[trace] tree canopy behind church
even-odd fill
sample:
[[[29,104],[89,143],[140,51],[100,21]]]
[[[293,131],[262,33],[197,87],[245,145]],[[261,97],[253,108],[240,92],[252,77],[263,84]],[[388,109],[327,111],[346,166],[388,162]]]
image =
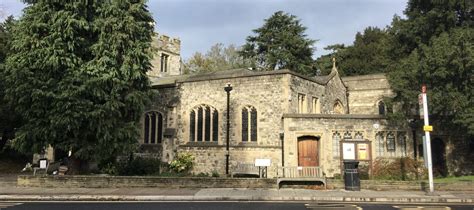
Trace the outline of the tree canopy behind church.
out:
[[[332,67],[331,58],[336,58],[338,70],[341,75],[346,76],[361,75],[386,72],[387,71],[387,67],[390,63],[387,52],[389,43],[388,42],[388,31],[374,27],[367,27],[363,33],[359,32],[355,35],[355,39],[352,45],[348,46],[344,46],[343,44],[336,44],[325,47],[324,49],[333,51],[330,54],[319,57],[316,61],[318,67],[323,75],[329,73]]]
[[[389,56],[393,63],[389,66],[388,73],[389,81],[396,95],[394,101],[399,102],[403,105],[404,115],[408,117],[413,114],[412,110],[417,108],[417,98],[422,84],[427,84],[430,114],[436,117],[433,122],[449,131],[459,134],[469,133],[474,136],[474,75],[474,2],[467,0],[434,1],[410,0],[405,11],[406,19],[395,17],[389,30],[390,36]]]
[[[246,43],[242,48],[240,54],[245,58],[255,59],[258,69],[266,70],[289,69],[304,74],[309,74],[313,73],[313,61],[312,57],[313,53],[313,45],[315,41],[307,38],[305,33],[306,29],[295,16],[281,11],[278,11],[265,21],[263,26],[254,30],[255,36],[247,36]]]
[[[217,43],[210,48],[205,54],[198,52],[194,53],[190,59],[186,61],[184,65],[185,73],[203,73],[217,71],[227,70],[239,68],[247,68],[255,66],[251,59],[246,59],[238,54],[239,48],[232,45],[225,46],[221,43]]]
[[[24,124],[17,131],[13,143],[16,148],[25,152],[38,152],[48,145],[67,151],[72,150],[75,157],[88,160],[106,161],[121,154],[127,154],[135,148],[138,136],[138,122],[149,92],[149,82],[145,72],[150,69],[151,39],[153,33],[152,18],[143,1],[54,1],[39,0],[30,2],[13,30],[12,53],[7,60],[6,79],[6,99],[24,119]]]
[[[428,88],[428,94],[430,115],[434,116],[433,123],[449,131],[460,134],[468,133],[474,136],[474,87],[473,83],[474,61],[474,2],[467,0],[430,1],[426,0],[409,0],[405,12],[406,18],[395,16],[390,26],[385,30],[369,27],[362,33],[357,33],[354,44],[350,46],[338,45],[327,46],[333,53],[317,58],[317,66],[323,71],[329,69],[331,65],[330,58],[336,57],[340,73],[344,75],[358,75],[376,73],[387,73],[389,82],[395,94],[395,98],[386,102],[402,104],[401,111],[393,114],[391,118],[405,121],[412,118],[418,108],[418,96],[422,84],[426,84]]]

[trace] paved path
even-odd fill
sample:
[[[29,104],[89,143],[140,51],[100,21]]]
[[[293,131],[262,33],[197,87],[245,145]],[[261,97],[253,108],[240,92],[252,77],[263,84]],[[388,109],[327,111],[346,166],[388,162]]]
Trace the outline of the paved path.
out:
[[[30,187],[0,186],[0,200],[7,201],[17,201],[26,200],[41,201],[64,200],[76,201],[107,200],[134,201],[180,201],[184,200],[205,201],[299,201],[369,202],[415,203],[474,203],[474,192],[444,191],[439,191],[433,196],[428,196],[425,192],[419,191],[380,191],[364,190],[360,191],[328,190],[292,189],[287,188],[279,189],[237,189],[229,188],[185,189],[143,188],[38,188]]]

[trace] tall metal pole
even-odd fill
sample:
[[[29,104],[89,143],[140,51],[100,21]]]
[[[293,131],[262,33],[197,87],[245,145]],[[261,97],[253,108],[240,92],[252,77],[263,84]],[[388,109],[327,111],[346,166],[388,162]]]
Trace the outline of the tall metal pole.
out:
[[[226,87],[224,89],[227,93],[227,118],[226,137],[226,175],[229,175],[229,150],[230,128],[230,93],[233,88],[232,87],[230,83],[228,83]]]
[[[428,169],[429,183],[430,193],[434,192],[433,178],[432,161],[431,146],[430,135],[430,131],[424,128],[426,141],[426,148],[427,154],[426,154]],[[422,90],[423,110],[424,119],[424,123],[425,127],[430,125],[429,124],[428,113],[427,98],[426,91],[426,87],[427,86],[423,85]]]

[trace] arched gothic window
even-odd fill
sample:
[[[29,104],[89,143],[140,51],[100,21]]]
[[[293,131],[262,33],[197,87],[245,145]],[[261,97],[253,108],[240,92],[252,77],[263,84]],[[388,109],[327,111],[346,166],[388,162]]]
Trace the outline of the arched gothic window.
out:
[[[384,137],[383,133],[379,132],[376,135],[377,151],[376,149],[377,153],[377,156],[381,157],[384,156],[385,146],[384,141]]]
[[[406,139],[405,134],[404,132],[400,132],[399,134],[398,132],[397,140],[400,153],[400,156],[404,156],[408,155],[406,153]]]
[[[160,143],[162,142],[163,130],[163,117],[161,113],[153,111],[152,111],[145,113],[144,122],[144,143],[147,144],[153,144]]]
[[[393,132],[389,132],[387,135],[386,141],[387,139],[387,151],[394,151],[396,150],[395,145],[395,134],[394,136]]]
[[[206,105],[201,105],[196,107],[190,111],[190,130],[189,128],[190,139],[189,137],[190,142],[218,142],[218,111],[214,108],[210,106]]]
[[[383,101],[379,101],[378,104],[378,114],[380,115],[384,115],[386,114],[386,110],[385,103]]]
[[[249,106],[247,106],[242,108],[242,141],[245,142],[249,142],[249,139],[252,143],[257,141],[257,111],[255,107]]]
[[[321,113],[320,108],[320,102],[319,98],[315,97],[313,97],[312,100],[312,113],[315,114]]]
[[[340,146],[341,134],[338,132],[334,132],[332,137],[333,143],[333,158],[335,159],[339,159],[340,155]]]
[[[358,131],[357,131],[354,136],[354,139],[357,140],[363,140],[364,138],[362,132]]]
[[[344,108],[342,104],[338,99],[334,104],[333,109],[333,113],[338,114],[344,114]]]

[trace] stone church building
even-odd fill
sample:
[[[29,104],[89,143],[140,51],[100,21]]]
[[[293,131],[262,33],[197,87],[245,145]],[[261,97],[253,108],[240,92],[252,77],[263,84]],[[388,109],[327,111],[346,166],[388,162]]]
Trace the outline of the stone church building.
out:
[[[229,119],[230,159],[230,171],[239,163],[254,163],[255,159],[270,159],[272,166],[320,166],[328,178],[340,174],[343,159],[360,160],[362,168],[368,168],[377,157],[391,158],[408,156],[413,158],[413,134],[408,126],[389,126],[385,115],[387,108],[382,99],[393,96],[386,77],[382,74],[348,77],[341,77],[334,62],[330,75],[310,77],[287,70],[265,71],[253,71],[246,69],[239,69],[200,74],[183,74],[180,56],[180,40],[161,35],[155,42],[159,50],[152,64],[154,68],[149,74],[155,93],[152,104],[143,115],[140,152],[158,156],[165,162],[170,162],[179,153],[191,153],[195,158],[194,173],[213,173],[225,174],[227,122]],[[227,110],[227,93],[223,88],[229,85],[233,88],[229,96],[229,110]],[[270,168],[268,177],[275,176]],[[230,116],[227,120],[227,111]]]

